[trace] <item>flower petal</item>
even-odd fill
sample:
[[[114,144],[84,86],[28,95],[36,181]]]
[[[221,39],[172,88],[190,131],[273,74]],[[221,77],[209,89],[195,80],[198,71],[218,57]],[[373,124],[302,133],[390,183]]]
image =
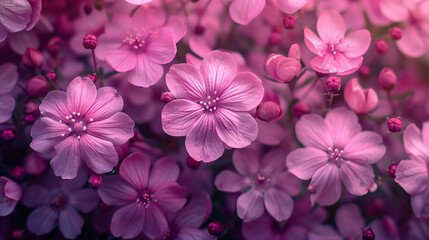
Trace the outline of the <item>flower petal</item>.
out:
[[[159,81],[163,75],[164,71],[162,65],[158,64],[151,60],[148,56],[142,54],[138,54],[136,60],[136,64],[134,69],[128,72],[127,78],[130,83],[137,86],[146,88],[153,85]]]
[[[127,182],[117,175],[111,176],[104,176],[101,186],[97,189],[98,193],[103,201],[107,204],[113,206],[123,206],[130,203],[135,202],[138,196],[138,192]]]
[[[313,174],[320,168],[328,163],[328,157],[327,153],[315,148],[309,147],[305,148],[299,148],[293,151],[287,156],[286,160],[286,164],[288,168],[289,172],[290,172],[299,178],[305,180],[312,178]]]
[[[363,164],[373,164],[379,161],[384,155],[386,151],[386,147],[383,145],[383,141],[380,135],[376,133],[368,131],[364,131],[357,134],[352,138],[348,140],[344,147],[344,152],[342,155],[344,159],[350,160],[356,163]]]
[[[410,57],[416,58],[420,57],[425,53],[427,49],[424,41],[426,37],[421,35],[420,30],[413,26],[409,26],[403,30],[401,39],[397,40],[396,42],[398,47],[401,51],[401,52]]]
[[[110,117],[116,113],[122,111],[123,105],[123,101],[121,96],[117,92],[114,88],[108,87],[104,87],[97,90],[97,97],[94,103],[88,111],[85,118],[91,118],[97,121],[103,120]]]
[[[314,32],[307,28],[305,28],[304,31],[304,40],[306,45],[309,49],[312,52],[318,55],[319,56],[324,56],[328,48],[328,45],[319,38]]]
[[[30,20],[30,17],[32,9],[29,1],[23,0],[17,0],[13,1],[3,2],[2,3],[0,11],[1,21],[2,26],[6,28],[10,32],[17,32],[25,29]]]
[[[277,4],[281,11],[282,11],[288,14],[292,14],[296,12],[306,5],[309,1],[310,0],[277,0]]]
[[[115,70],[119,72],[127,72],[132,70],[136,67],[137,61],[137,55],[133,52],[128,50],[118,49],[116,50],[111,50],[104,53],[104,55],[105,59],[110,66]]]
[[[357,164],[351,161],[344,161],[339,169],[340,178],[348,191],[354,195],[360,196],[366,194],[371,186],[374,182],[374,173],[372,167],[368,165],[363,165]]]
[[[407,7],[403,4],[401,0],[380,0],[379,5],[380,3],[380,9],[383,15],[389,19],[390,20],[396,22],[401,22],[406,20],[408,16],[408,11]]]
[[[14,64],[10,63],[7,63],[0,65],[0,72],[2,73],[0,77],[0,83],[2,87],[0,89],[0,95],[3,95],[8,93],[12,91],[16,84],[18,79],[18,75],[17,66]]]
[[[159,209],[155,206],[152,206],[148,208],[147,207],[145,225],[144,223],[143,231],[147,237],[148,236],[151,239],[163,239],[165,236],[168,230],[168,225],[167,221],[165,217]]]
[[[73,192],[69,197],[69,205],[83,213],[88,213],[96,208],[98,204],[99,200],[99,199],[98,195],[96,191],[92,189],[80,189],[80,190]]]
[[[282,190],[274,188],[270,188],[264,192],[264,201],[265,207],[272,217],[278,221],[278,222],[283,221],[287,219],[291,216],[294,204],[293,200],[292,199],[287,193],[282,191]]]
[[[395,174],[396,176],[395,181],[408,193],[412,195],[422,192],[428,185],[428,168],[426,162],[420,159],[416,158],[412,158],[411,160],[404,160],[400,161],[397,167]]]
[[[51,166],[55,175],[56,176],[60,176],[64,179],[72,179],[76,177],[78,171],[81,164],[81,153],[79,140],[75,136],[70,136],[65,139],[61,141],[54,146],[55,155],[52,159],[50,163]]]
[[[155,188],[149,188],[149,190],[153,192],[157,201],[155,205],[165,212],[175,212],[181,209],[185,205],[186,201],[186,189],[175,182],[171,181],[172,182],[165,182],[161,185],[159,185]]]
[[[258,150],[250,148],[244,148],[246,149],[241,149],[235,150],[232,156],[232,158],[234,166],[238,173],[245,176],[251,176],[255,174],[259,171],[260,167],[260,154]]]
[[[47,189],[43,186],[35,184],[33,184],[26,189],[23,196],[22,203],[26,206],[30,208],[33,208],[49,204],[50,200],[50,195]]]
[[[328,148],[333,146],[333,142],[328,131],[325,126],[325,122],[321,116],[316,114],[308,114],[301,117],[301,118],[297,123],[295,128],[296,130],[296,134],[298,139],[304,146],[309,147],[314,147],[327,152]]]
[[[242,190],[246,187],[250,185],[250,179],[246,177],[239,175],[232,171],[228,170],[224,170],[217,175],[214,183],[217,189],[222,191],[229,192],[237,192]]]
[[[43,234],[51,232],[54,228],[56,223],[57,217],[57,213],[55,210],[48,206],[45,206],[37,208],[30,213],[26,221],[27,227],[30,231],[38,236],[42,235]]]
[[[157,31],[149,35],[148,40],[147,38],[146,53],[150,60],[158,64],[166,64],[172,61],[176,54],[176,46],[175,42],[173,38],[173,33],[169,30],[163,29],[165,30]]]
[[[112,171],[113,167],[118,163],[118,155],[112,143],[90,135],[89,134],[85,134],[81,136],[80,143],[80,151],[82,155],[82,158],[90,169],[96,173],[100,174]]]
[[[329,163],[324,166],[318,169],[313,176],[310,184],[308,188],[310,191],[315,192],[311,196],[311,201],[313,206],[317,202],[322,206],[326,206],[331,205],[338,201],[340,197],[341,193],[341,184],[338,167],[333,163]]]
[[[350,58],[354,58],[362,56],[368,49],[370,45],[371,41],[371,36],[369,31],[364,29],[362,30],[358,30],[351,33],[346,36],[341,44],[343,48],[343,52],[346,56]]]
[[[346,29],[344,21],[342,17],[338,12],[334,10],[329,10],[331,11],[324,11],[320,14],[318,19],[317,22],[317,31],[321,39],[326,43],[331,43],[339,40],[343,38],[346,31]]]
[[[0,123],[6,122],[7,121],[12,117],[12,113],[15,107],[15,98],[10,95],[3,95],[5,96],[0,96]]]
[[[411,203],[414,214],[418,217],[425,217],[429,216],[429,200],[428,202],[429,196],[429,187],[425,187],[427,188],[418,193],[411,196]]]
[[[177,99],[166,104],[162,111],[161,115],[161,119],[163,130],[168,134],[172,136],[185,136],[189,131],[194,124],[200,119],[204,112],[201,105],[198,104],[185,99]]]
[[[330,111],[326,116],[324,121],[326,129],[329,133],[333,141],[333,146],[340,147],[344,147],[346,144],[352,137],[361,132],[361,127],[358,121],[357,115],[353,112],[343,107],[339,108],[336,108]]]
[[[30,145],[33,149],[39,152],[43,153],[47,153],[53,151],[54,146],[56,146],[59,142],[63,141],[65,137],[69,136],[68,125],[60,123],[50,118],[46,117],[43,117],[35,122],[31,130],[31,135],[33,139],[32,143]],[[64,136],[61,135],[64,134]]]
[[[239,24],[246,25],[248,24],[261,13],[265,6],[265,0],[236,0],[232,2],[230,6],[229,11],[231,17],[234,21],[235,22]]]
[[[365,223],[360,211],[359,207],[355,204],[345,204],[338,209],[335,214],[335,220],[337,228],[341,235],[347,239],[357,239],[362,237],[362,230],[365,226]],[[349,220],[353,219],[353,221]]]
[[[176,181],[179,175],[180,170],[174,158],[170,157],[165,157],[158,160],[154,163],[150,172],[150,178],[149,176],[148,186],[150,187],[154,187],[165,182],[174,181]]]
[[[126,114],[122,112],[117,112],[112,116],[106,119],[99,121],[90,122],[87,126],[86,130],[88,134],[93,136],[110,142],[115,145],[121,145],[128,141],[128,140],[134,136],[134,121]]]
[[[114,213],[112,219],[110,227],[112,234],[116,237],[121,237],[127,239],[133,238],[142,232],[143,225],[145,225],[146,213],[147,212],[145,207],[141,207],[136,204],[138,203],[132,203],[119,209]]]
[[[67,105],[70,113],[74,113],[72,112],[80,113],[83,117],[91,107],[95,101],[97,96],[97,91],[94,83],[87,77],[82,78],[78,77],[73,79],[67,88]]]
[[[255,189],[250,189],[250,190],[240,195],[240,196],[237,200],[237,213],[240,218],[243,219],[244,222],[248,222],[252,221],[261,217],[264,212],[264,198],[261,192]]]
[[[234,59],[231,54],[225,52],[217,51],[212,51],[202,60],[200,71],[202,76],[205,81],[206,87],[206,91],[210,94],[217,90],[217,94],[222,95],[225,90],[230,86],[237,73],[237,67]]]
[[[425,146],[423,142],[421,130],[417,128],[418,127],[414,124],[410,124],[405,130],[403,136],[404,146],[407,153],[412,156],[418,158],[422,160],[426,160],[429,159],[429,151]]]
[[[67,121],[66,116],[69,116],[71,113],[68,108],[67,97],[67,93],[57,90],[53,90],[48,93],[46,97],[42,100],[42,102],[39,107],[42,116],[51,118],[58,121],[60,120],[64,122],[66,122]]]
[[[206,91],[205,83],[203,78],[201,74],[197,68],[190,64],[176,64],[171,67],[169,71],[166,75],[166,83],[169,89],[173,94],[176,98],[181,99],[183,98],[198,102],[204,99],[204,95]]]
[[[123,179],[133,186],[136,190],[140,192],[147,188],[148,180],[149,178],[150,160],[144,153],[135,152],[130,155],[124,159],[120,167],[120,175],[122,179]]]
[[[237,148],[242,148],[247,146],[256,139],[258,133],[257,128],[257,124],[255,120],[249,113],[245,112],[235,112],[222,108],[218,108],[214,114],[216,123],[216,131],[220,139],[226,144],[230,147]]]
[[[200,192],[192,196],[191,200],[187,204],[177,215],[175,221],[175,225],[177,229],[182,229],[186,227],[190,227],[199,228],[208,218],[212,210],[212,203],[210,198],[208,194],[204,192]]]
[[[70,239],[75,239],[81,232],[84,222],[81,216],[76,212],[68,208],[67,208],[60,210],[59,221],[59,228],[64,237]]]

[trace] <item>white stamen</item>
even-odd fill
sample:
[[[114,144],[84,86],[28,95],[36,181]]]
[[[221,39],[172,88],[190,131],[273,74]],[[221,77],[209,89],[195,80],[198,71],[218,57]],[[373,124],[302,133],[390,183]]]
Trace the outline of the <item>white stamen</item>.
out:
[[[68,131],[71,132],[73,130],[70,128],[68,128]]]
[[[64,137],[65,135],[66,134],[61,134],[61,137]]]
[[[90,122],[94,121],[93,118],[90,118]]]

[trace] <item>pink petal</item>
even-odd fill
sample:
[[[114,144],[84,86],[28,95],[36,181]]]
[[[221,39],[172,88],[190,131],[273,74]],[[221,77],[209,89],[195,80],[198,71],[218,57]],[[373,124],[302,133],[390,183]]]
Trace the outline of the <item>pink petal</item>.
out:
[[[237,73],[231,84],[223,93],[219,95],[220,101],[219,105],[223,107],[232,111],[249,111],[254,108],[258,106],[262,99],[264,94],[264,89],[261,81],[255,74],[248,72]]]
[[[114,88],[108,87],[104,87],[97,90],[97,97],[94,103],[88,111],[85,118],[91,118],[97,121],[103,120],[110,117],[114,114],[118,112],[122,111],[123,105],[123,101],[121,96],[117,92]]]
[[[368,30],[358,30],[351,33],[346,36],[341,44],[343,48],[343,53],[349,58],[354,58],[362,56],[367,51],[369,47],[371,42],[371,38],[370,33]]]
[[[184,99],[179,99],[170,102],[166,104],[162,111],[161,115],[161,119],[163,130],[168,134],[172,136],[185,136],[189,131],[194,124],[201,118],[204,113],[200,104]]]
[[[240,195],[240,196],[237,200],[237,213],[240,218],[245,222],[249,222],[261,217],[264,212],[264,198],[261,192],[253,188],[248,191]]]
[[[0,204],[0,217],[2,216],[6,216],[13,212],[18,201],[16,201],[12,199],[7,198],[3,196],[0,196],[1,201]]]
[[[138,191],[140,192],[147,188],[148,181],[149,177],[150,161],[148,157],[144,153],[135,152],[130,155],[124,159],[120,167],[120,176],[130,184]]]
[[[23,193],[23,188],[20,184],[8,179],[5,184],[4,187],[4,195],[8,198],[12,200],[17,201],[21,200]]]
[[[151,187],[155,187],[156,185],[161,184],[165,182],[176,181],[179,175],[180,170],[174,158],[170,157],[165,157],[158,160],[154,163],[150,172],[150,175],[148,184],[149,188]]]
[[[360,196],[366,194],[371,186],[374,182],[374,175],[372,167],[368,165],[363,165],[357,164],[351,161],[344,161],[339,169],[340,173],[340,178],[348,191],[354,195]]]
[[[32,29],[36,24],[38,21],[39,20],[42,8],[42,0],[29,0],[28,2],[30,3],[32,10],[30,17],[30,21],[27,25],[26,29],[24,30],[28,31]]]
[[[43,234],[51,232],[54,228],[56,223],[57,217],[57,212],[49,206],[45,206],[37,208],[30,213],[26,221],[27,227],[30,231],[38,236],[42,235]]]
[[[237,192],[242,190],[246,187],[250,185],[250,179],[246,177],[236,174],[236,173],[229,170],[224,170],[217,175],[214,183],[217,189],[222,191],[229,192]]]
[[[116,50],[112,50],[105,52],[104,57],[108,64],[115,70],[119,72],[127,72],[132,70],[136,67],[137,61],[137,56],[134,52],[127,50],[120,49]]]
[[[119,209],[115,212],[112,218],[110,229],[112,233],[115,237],[121,237],[126,239],[133,238],[140,234],[145,224],[146,215],[148,211],[145,207],[139,206],[135,203],[132,203]],[[146,226],[150,223],[146,222]]]
[[[293,196],[297,195],[300,191],[301,189],[302,181],[295,176],[290,173],[290,172],[284,170],[279,172],[274,173],[271,177],[273,184],[276,188],[280,189],[290,195]]]
[[[139,5],[144,4],[153,1],[151,0],[127,0],[125,1],[132,4]]]
[[[276,150],[272,150],[265,154],[262,159],[261,166],[261,172],[268,176],[273,174],[277,172],[282,172],[280,171],[286,170],[285,167],[285,155],[286,157],[285,151],[278,149]]]
[[[85,134],[81,136],[80,143],[80,151],[82,155],[82,160],[84,160],[87,166],[94,172],[99,174],[108,172],[112,170],[114,166],[118,163],[118,155],[112,143],[90,135],[89,134]]]
[[[285,135],[286,135],[281,126],[276,122],[267,122],[257,119],[256,119],[258,126],[258,133],[257,140],[261,143],[267,145],[277,145],[284,139]]]
[[[90,122],[87,126],[86,132],[90,135],[110,142],[115,145],[119,145],[123,144],[129,140],[130,138],[134,136],[134,123],[132,119],[126,114],[122,112],[117,112],[112,116],[106,119],[99,121]]]
[[[67,88],[67,104],[69,112],[73,112],[80,113],[83,117],[91,107],[95,101],[97,96],[97,91],[94,83],[90,79],[86,77],[82,78],[78,77],[73,79]]]
[[[30,145],[33,149],[39,152],[43,153],[47,153],[52,151],[54,147],[66,137],[70,133],[68,130],[68,125],[60,123],[50,118],[46,117],[43,117],[35,122],[31,130],[31,135],[33,139],[32,143]],[[64,133],[64,136],[60,135]]]
[[[423,144],[427,150],[428,148],[429,150],[429,122],[425,122],[424,124],[423,122],[422,132],[421,130],[422,134],[422,140]],[[429,154],[429,151],[428,152]]]
[[[292,14],[296,12],[306,5],[309,1],[310,0],[277,0],[277,4],[281,11],[282,11],[288,14]]]
[[[58,121],[60,120],[64,121],[68,121],[65,117],[70,115],[72,113],[68,110],[67,103],[67,95],[65,92],[57,90],[53,90],[52,92],[51,90],[43,100],[39,107],[42,116],[49,117]]]
[[[376,133],[368,131],[364,131],[357,134],[352,138],[345,144],[344,149],[343,158],[361,164],[373,164],[379,161],[384,155],[386,151],[386,147],[383,145],[383,141],[380,135]]]
[[[175,16],[174,16],[169,17],[169,18],[166,26],[172,31],[173,35],[174,42],[177,43],[184,37],[187,31],[187,28],[185,23],[181,17]]]
[[[103,201],[107,204],[113,206],[123,206],[130,203],[134,202],[137,198],[139,193],[129,184],[118,175],[108,176],[104,177],[101,185],[98,189],[98,193]]]
[[[190,64],[174,64],[170,69],[166,76],[166,83],[169,89],[177,99],[188,99],[194,101],[201,101],[205,96],[206,89],[204,80],[202,76],[197,68]]]
[[[280,222],[281,221],[283,221],[287,219],[291,216],[294,204],[294,203],[291,197],[286,193],[278,189],[274,188],[270,188],[264,192],[264,203],[267,210],[273,218]]]
[[[10,32],[17,32],[25,29],[30,20],[31,6],[29,2],[25,0],[14,0],[16,1],[3,2],[0,10],[0,14],[2,17],[1,25],[6,28]]]
[[[205,81],[206,86],[206,90],[209,93],[213,93],[215,90],[220,96],[230,86],[236,76],[237,71],[237,67],[234,59],[231,54],[225,52],[217,51],[212,51],[202,60],[200,71],[202,76]]]
[[[424,37],[422,34],[416,27],[412,26],[409,26],[403,30],[402,37],[401,39],[396,41],[398,47],[401,51],[401,52],[410,57],[417,58],[423,55],[426,51],[426,46],[424,42]]]
[[[231,17],[235,22],[239,24],[246,25],[255,18],[261,13],[265,6],[265,0],[236,0],[232,2],[230,6],[229,11]]]
[[[92,189],[80,189],[80,190],[73,192],[69,197],[69,204],[74,208],[83,213],[87,213],[93,210],[97,207],[99,200],[99,198],[96,191]]]
[[[166,234],[168,230],[168,225],[165,217],[159,209],[155,206],[152,206],[148,208],[147,207],[145,224],[143,228],[143,233],[151,239],[157,238],[158,239],[163,239],[163,238]]]
[[[320,56],[322,56],[326,53],[328,45],[324,42],[314,33],[310,29],[306,28],[304,30],[304,40],[307,47],[308,47],[310,51]]]
[[[327,152],[328,148],[333,146],[333,142],[328,131],[325,126],[324,120],[320,115],[314,114],[308,114],[301,117],[301,118],[297,123],[295,128],[296,130],[296,134],[298,139],[304,146],[309,147],[314,147]]]
[[[33,208],[49,204],[50,200],[50,195],[47,189],[43,186],[34,184],[29,187],[25,190],[22,202],[24,205],[30,208]]]
[[[251,176],[255,174],[259,171],[260,167],[260,155],[259,151],[251,148],[244,148],[246,149],[235,150],[233,153],[232,158],[234,166],[238,173],[245,176]]]
[[[60,210],[59,221],[59,228],[65,238],[71,239],[75,239],[81,232],[84,222],[81,216],[76,212],[68,208],[67,208]]]
[[[204,114],[193,126],[189,131],[186,138],[185,144],[187,150],[191,157],[198,161],[210,162],[215,160],[222,156],[224,149],[223,143],[216,133],[216,129],[215,120],[213,114]]]
[[[0,96],[0,123],[6,122],[7,121],[12,117],[12,113],[15,107],[15,98],[10,95],[3,95],[5,96]]]
[[[245,238],[245,239],[250,240],[273,239],[275,235],[274,231],[269,231],[265,229],[271,229],[273,222],[272,218],[269,215],[265,214],[260,218],[254,221],[250,222],[244,222],[242,225],[242,233]]]
[[[410,160],[403,160],[399,163],[395,174],[396,176],[395,181],[408,193],[412,195],[423,191],[428,185],[428,168],[425,161],[421,160],[417,158],[413,158]]]
[[[315,192],[311,196],[312,205],[314,205],[316,202],[323,206],[331,205],[337,202],[340,197],[341,193],[341,184],[338,167],[333,163],[329,163],[324,166],[318,169],[314,174],[311,182],[308,188],[310,191]]]
[[[423,142],[422,137],[421,131],[417,127],[415,124],[410,124],[405,130],[403,136],[404,145],[406,152],[410,155],[420,159],[424,160],[429,158],[429,152],[426,148]]]
[[[357,115],[353,112],[343,107],[339,108],[336,108],[330,111],[326,116],[324,121],[326,129],[329,133],[333,141],[333,146],[344,147],[346,144],[352,137],[361,132],[361,127],[358,121]]]
[[[429,196],[429,189],[427,186],[425,190],[424,188],[424,191],[421,191],[421,192],[411,196],[411,203],[414,214],[418,217],[425,217],[429,216],[429,200],[428,202]]]
[[[4,27],[2,26],[4,25],[0,25],[0,43],[4,41],[6,39],[8,32],[6,28]]]
[[[220,139],[226,144],[230,147],[237,148],[242,148],[247,146],[256,139],[257,135],[257,124],[255,120],[249,113],[243,112],[235,112],[222,108],[218,108],[214,114],[216,123],[216,131]]]
[[[200,229],[189,227],[185,227],[187,228],[180,228],[179,232],[176,237],[178,238],[176,239],[198,240],[213,240],[214,238],[213,236],[209,234],[209,232],[205,229]]]
[[[408,17],[408,11],[406,7],[402,2],[401,0],[380,0],[380,9],[384,16],[386,17],[390,20],[396,22],[400,22],[405,21]]]
[[[391,21],[385,17],[381,11],[380,4],[380,0],[363,0],[362,2],[361,0],[361,4],[367,14],[370,21],[372,23],[375,25],[380,26],[388,25]]]
[[[313,230],[309,233],[308,238],[310,240],[341,240],[343,239],[332,226],[328,225],[319,225],[312,229]]]
[[[192,196],[191,200],[187,204],[178,214],[175,221],[175,228],[182,229],[186,227],[192,227],[197,228],[201,226],[208,218],[211,212],[212,208],[212,203],[210,198],[208,194],[203,192],[201,192]]]
[[[343,53],[338,53],[334,56],[332,53],[328,53],[323,57],[318,56],[312,59],[310,62],[311,67],[317,71],[323,73],[329,74],[346,75],[353,73],[359,69],[363,61],[363,57],[353,58],[347,58]]]
[[[339,40],[343,38],[346,31],[346,29],[344,21],[342,17],[337,11],[333,10],[329,11],[323,11],[319,16],[317,23],[317,31],[321,39],[326,43],[332,43]]]
[[[146,53],[149,59],[154,62],[158,64],[166,64],[172,61],[176,54],[176,47],[175,42],[173,38],[173,32],[168,29],[164,29],[151,34],[146,41],[148,42],[146,49]]]
[[[328,163],[328,157],[327,153],[315,148],[308,147],[306,148],[299,148],[293,151],[287,156],[286,160],[286,164],[289,171],[290,172],[299,178],[305,180],[312,178],[313,174],[320,168]]]
[[[0,72],[2,73],[0,77],[0,83],[2,86],[0,89],[0,95],[3,95],[8,93],[12,91],[16,84],[18,79],[18,75],[17,66],[14,64],[10,63],[7,63],[0,65]]]
[[[363,219],[358,206],[354,204],[345,204],[338,209],[335,214],[335,220],[337,228],[341,235],[347,239],[354,239],[361,238],[362,234],[362,230],[365,226],[364,218]],[[353,219],[353,221],[349,220]]]
[[[149,188],[149,190],[153,192],[157,201],[155,205],[165,212],[175,212],[181,209],[185,205],[186,201],[186,189],[175,182],[171,181],[172,182],[166,182],[162,185],[158,185],[157,188]]]
[[[76,177],[78,171],[81,164],[81,153],[79,140],[75,136],[70,136],[65,139],[57,143],[54,147],[55,155],[52,159],[50,163],[51,166],[55,175],[56,176],[60,176],[64,179],[72,179]]]
[[[134,69],[128,72],[127,78],[130,83],[137,86],[146,88],[153,85],[158,82],[161,78],[164,72],[162,65],[158,64],[153,61],[147,56],[143,54],[139,54],[136,58],[136,63]]]

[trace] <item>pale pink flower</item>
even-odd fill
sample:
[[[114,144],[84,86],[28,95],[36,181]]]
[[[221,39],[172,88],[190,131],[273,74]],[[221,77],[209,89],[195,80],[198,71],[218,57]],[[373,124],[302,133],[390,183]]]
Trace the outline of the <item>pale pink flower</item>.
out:
[[[13,96],[9,94],[14,88],[17,82],[18,78],[18,74],[17,67],[11,63],[8,63],[0,65],[0,85],[2,86],[0,89],[0,123],[8,121],[11,117],[13,111],[15,107],[15,100]]]
[[[321,205],[330,205],[336,202],[340,198],[341,192],[341,182],[351,194],[360,196],[366,194],[368,190],[374,183],[374,174],[371,165],[377,162],[384,156],[386,149],[382,143],[382,139],[378,134],[368,131],[361,132],[361,127],[358,121],[356,114],[344,108],[336,108],[329,112],[324,119],[319,115],[315,114],[309,114],[302,116],[296,125],[296,134],[298,139],[305,147],[294,150],[287,156],[286,163],[290,172],[302,180],[312,179],[308,188],[312,193],[311,200],[313,204],[317,202]]]
[[[233,162],[238,174],[230,170],[225,170],[219,173],[215,180],[215,185],[219,190],[229,192],[240,192],[250,187],[250,189],[243,193],[237,200],[237,210],[238,216],[246,222],[252,221],[261,217],[264,212],[264,206],[270,215],[278,221],[283,221],[287,219],[291,216],[294,204],[291,195],[295,195],[299,192],[301,185],[300,181],[288,172],[284,166],[284,152],[277,150],[269,151],[262,159],[256,150],[247,148],[242,150],[236,150],[233,154]]]
[[[417,217],[424,217],[429,216],[429,170],[428,166],[429,160],[429,122],[424,122],[422,130],[418,129],[416,125],[414,124],[409,125],[404,132],[403,138],[405,149],[409,156],[409,159],[400,161],[397,168],[395,181],[400,184],[405,191],[411,195],[411,204],[414,212]]]
[[[0,179],[0,216],[6,216],[13,212],[13,209],[14,211],[16,205],[21,198],[23,194],[23,187],[19,184],[13,181],[8,178],[1,176]]]
[[[334,73],[340,75],[348,75],[358,70],[362,63],[363,59],[362,55],[368,50],[371,40],[370,32],[364,29],[354,31],[346,35],[346,27],[342,16],[336,11],[323,11],[320,15],[317,22],[317,30],[319,37],[307,28],[304,30],[305,42],[310,51],[318,55],[310,61],[311,67],[315,70],[322,73]]]
[[[67,179],[71,179],[75,177],[82,160],[93,171],[100,174],[111,171],[118,161],[118,155],[114,147],[123,144],[129,140],[134,134],[134,123],[129,116],[121,112],[123,105],[122,99],[112,87],[104,87],[97,90],[93,82],[88,78],[76,77],[69,85],[66,92],[56,90],[49,92],[40,105],[41,117],[33,126],[31,133],[33,140],[30,146],[35,150],[42,153],[54,152],[55,154],[50,163],[55,175]]]
[[[237,72],[236,64],[231,54],[214,50],[202,61],[200,69],[190,64],[179,64],[172,66],[166,77],[167,86],[176,98],[165,106],[162,112],[162,123],[164,131],[168,134],[174,136],[186,136],[186,148],[188,152],[195,160],[209,162],[217,159],[223,154],[225,146],[236,148],[242,148],[247,146],[256,139],[258,133],[256,121],[248,112],[259,104],[262,99],[264,90],[261,81],[255,74],[248,72]]]
[[[140,5],[151,2],[153,0],[124,0],[127,2],[131,4],[138,5]]]
[[[114,214],[111,222],[110,229],[112,233],[115,237],[130,238],[134,238],[142,232],[148,237],[152,239],[156,238],[163,239],[166,235],[169,229],[165,213],[175,212],[181,209],[184,205],[186,201],[186,189],[177,184],[176,180],[179,175],[179,168],[172,158],[166,158],[160,159],[153,164],[152,169],[149,158],[145,155],[141,153],[133,153],[123,160],[119,170],[119,175],[103,177],[103,182],[98,191],[101,198],[107,205],[120,207]]]
[[[376,108],[378,104],[379,100],[377,95],[375,91],[371,88],[363,89],[359,82],[357,78],[352,78],[347,84],[344,91],[344,97],[346,102],[350,109],[359,114],[366,114],[370,112]]]

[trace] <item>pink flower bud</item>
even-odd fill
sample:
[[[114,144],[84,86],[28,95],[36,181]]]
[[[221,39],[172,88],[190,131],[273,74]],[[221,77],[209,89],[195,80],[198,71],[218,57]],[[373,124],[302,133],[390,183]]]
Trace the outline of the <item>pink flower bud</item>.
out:
[[[91,175],[88,181],[89,184],[91,188],[96,188],[100,187],[100,186],[102,182],[102,176],[98,175]]]
[[[17,166],[18,167],[14,167],[11,171],[11,176],[14,178],[19,179],[23,179],[25,177],[26,173],[25,169],[23,167]]]
[[[306,103],[302,102],[297,102],[292,106],[291,111],[292,115],[298,118],[310,112],[310,108],[309,107]]]
[[[222,234],[225,228],[223,224],[219,222],[215,221],[217,222],[213,222],[209,223],[208,227],[208,231],[211,235],[216,236],[218,236]]]
[[[32,97],[39,97],[44,95],[51,90],[50,84],[49,83],[44,77],[39,75],[30,79],[27,83],[25,89],[28,95]]]
[[[96,48],[98,43],[98,40],[96,36],[91,34],[87,34],[83,39],[83,45],[85,49],[90,49],[92,50]]]
[[[270,76],[276,80],[283,83],[288,83],[292,81],[296,76],[301,69],[301,63],[297,60],[293,58],[288,58],[281,55],[271,54],[267,59],[265,63],[265,67]]]
[[[358,73],[360,77],[364,78],[364,79],[369,77],[371,72],[370,68],[367,66],[363,66],[359,69]]]
[[[363,89],[359,83],[357,78],[354,78],[348,82],[345,88],[344,95],[346,102],[351,109],[355,112],[359,114],[366,114],[372,110],[377,106],[378,102],[378,97],[375,91],[371,88],[367,89]]]
[[[399,117],[396,117],[388,119],[387,124],[387,126],[390,132],[398,132],[402,131],[403,124],[400,118]]]
[[[394,164],[390,165],[390,166],[388,170],[388,174],[391,178],[395,179],[393,178],[396,178],[396,174],[397,166],[399,165],[395,164]]]
[[[1,136],[2,136],[3,139],[7,141],[11,141],[15,139],[15,135],[14,131],[10,129],[7,129],[3,131]]]
[[[29,68],[39,68],[42,66],[43,62],[43,56],[41,52],[34,48],[30,47],[25,50],[22,61],[25,66]]]
[[[31,114],[36,117],[39,116],[40,113],[39,108],[39,104],[36,103],[32,101],[28,101],[25,106],[25,110],[24,108],[25,113],[30,114]]]
[[[382,88],[386,90],[392,90],[395,86],[397,82],[397,77],[393,70],[389,68],[383,68],[379,76],[379,81]]]
[[[269,37],[268,41],[268,45],[271,46],[275,46],[279,45],[282,39],[282,35],[281,34],[277,32],[273,32]]]
[[[58,53],[60,49],[61,38],[57,36],[55,36],[50,39],[46,47],[49,53],[50,53],[53,55],[59,54]]]
[[[375,235],[371,228],[367,228],[369,229],[364,230],[362,236],[362,240],[373,240],[375,239]]]
[[[24,117],[24,121],[26,124],[30,124],[29,125],[34,123],[35,121],[35,117],[33,115],[29,114],[28,114]]]
[[[260,104],[257,108],[257,117],[262,120],[267,122],[276,121],[282,118],[284,114],[284,112],[282,108],[276,103],[272,101],[265,101]]]
[[[46,78],[49,80],[56,81],[57,79],[57,74],[53,72],[50,72],[46,74]]]
[[[383,40],[380,40],[375,43],[375,47],[376,51],[380,54],[384,54],[388,51],[388,47],[387,43]]]
[[[90,78],[93,83],[94,81],[94,84],[97,80],[97,79],[96,75],[92,74],[88,74],[86,77]]]
[[[402,29],[401,29],[398,27],[393,27],[390,31],[390,36],[393,38],[391,39],[398,40],[402,38]]]
[[[196,169],[199,168],[199,167],[201,163],[201,161],[197,161],[191,157],[188,157],[186,161],[186,165],[190,168],[192,169]]]
[[[296,18],[294,16],[290,15],[286,15],[285,17],[284,15],[283,22],[283,26],[287,29],[294,29],[296,26]]]
[[[172,101],[176,98],[174,96],[171,92],[164,92],[163,94],[162,92],[161,98],[160,98],[162,102],[167,103]]]
[[[15,240],[19,240],[23,239],[23,231],[21,230],[19,231],[14,231],[12,234],[12,239]]]
[[[327,78],[325,82],[326,89],[329,91],[339,91],[341,87],[341,78],[335,76],[331,76]]]
[[[301,55],[301,49],[299,45],[295,43],[296,44],[292,44],[290,48],[289,47],[288,57],[293,59],[297,59],[299,62],[301,58],[302,53]]]
[[[204,34],[205,30],[205,27],[201,25],[197,25],[194,30],[194,32],[195,34],[200,36]]]

